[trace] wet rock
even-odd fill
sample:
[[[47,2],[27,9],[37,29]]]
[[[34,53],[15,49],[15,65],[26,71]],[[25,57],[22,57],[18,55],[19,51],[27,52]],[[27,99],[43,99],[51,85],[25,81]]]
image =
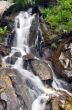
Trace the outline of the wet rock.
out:
[[[7,12],[8,9],[14,5],[14,3],[11,3],[7,1],[0,1],[0,16],[1,18],[3,14]]]
[[[31,53],[24,55],[23,58],[23,67],[28,70],[31,70],[31,67],[30,69],[31,65],[31,61],[34,60],[34,55]]]
[[[15,36],[15,32],[11,30],[14,28],[9,26],[9,28],[12,32],[7,36],[6,40],[6,44],[11,47],[16,44],[14,44]]]
[[[10,47],[3,44],[0,44],[0,55],[5,56],[9,55],[10,51],[11,51]]]
[[[36,14],[35,18],[33,20],[30,28],[30,32],[29,37],[30,35],[29,40],[29,45],[31,46],[35,44],[35,40],[37,36],[37,30],[39,23],[39,16]]]
[[[16,63],[14,62],[16,62],[18,58],[14,56],[10,57],[9,56],[6,60],[6,63],[12,64],[12,65]]]
[[[37,14],[35,13],[39,14],[40,17],[42,14],[39,6],[35,5],[37,6],[33,6],[32,10],[32,14]]]
[[[63,70],[61,74],[61,75],[66,81],[71,82],[72,82],[72,69],[68,69],[70,70]]]
[[[32,53],[28,53],[30,54],[27,54],[23,56],[23,60],[33,60],[34,59],[34,55]]]
[[[13,55],[13,57],[21,57],[21,53],[19,52],[15,52]]]
[[[22,109],[27,110],[31,110],[31,105],[34,100],[34,94],[26,84],[24,77],[22,81],[22,79],[20,73],[16,70],[15,70],[8,68],[3,68],[1,69],[0,70],[0,87],[4,88],[3,89],[2,93],[1,91],[0,93],[0,97],[1,95],[2,100],[6,101],[7,107],[6,105],[6,110],[8,109],[9,110],[18,110]],[[3,110],[5,110],[4,108]]]
[[[47,64],[46,64],[43,62],[39,60],[35,60],[31,62],[33,72],[41,78],[41,80],[46,81],[47,80],[51,80],[52,82],[52,76],[51,71]]]

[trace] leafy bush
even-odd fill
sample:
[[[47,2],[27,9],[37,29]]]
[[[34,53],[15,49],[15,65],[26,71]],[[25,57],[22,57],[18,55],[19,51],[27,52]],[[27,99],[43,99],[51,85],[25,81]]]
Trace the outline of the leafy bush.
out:
[[[51,48],[57,48],[57,47],[56,43],[52,43],[51,46]]]
[[[3,42],[6,35],[7,35],[8,31],[7,26],[3,27],[0,27],[0,42]]]
[[[64,32],[65,31],[66,32],[70,30],[72,30],[72,0],[57,0],[57,4],[55,6],[44,9],[43,14],[46,22],[50,24],[51,28],[56,32]]]

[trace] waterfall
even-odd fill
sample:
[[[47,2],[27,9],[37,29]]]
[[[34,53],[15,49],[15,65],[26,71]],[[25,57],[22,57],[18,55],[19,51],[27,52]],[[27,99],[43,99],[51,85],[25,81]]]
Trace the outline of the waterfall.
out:
[[[25,79],[26,79],[31,83],[32,87],[32,88],[34,91],[37,97],[37,100],[36,98],[32,105],[32,110],[44,110],[45,106],[46,103],[49,98],[49,97],[51,94],[57,96],[55,95],[59,95],[53,90],[48,88],[46,88],[38,76],[36,76],[31,72],[27,70],[26,71],[23,67],[23,56],[29,53],[30,53],[29,42],[29,33],[31,25],[32,22],[35,16],[36,15],[31,15],[26,12],[21,12],[17,15],[19,16],[16,16],[15,20],[15,24],[16,38],[16,46],[11,48],[11,52],[9,56],[10,58],[15,52],[19,52],[21,53],[21,57],[17,59],[16,63],[13,65],[12,64],[12,68],[14,68],[18,70],[20,75],[21,75],[22,80]],[[53,84],[54,88],[58,88],[61,87],[61,86],[57,79],[56,80],[56,76],[53,74],[54,75],[54,79]],[[5,64],[5,60],[6,60],[8,56],[7,55],[4,59],[3,57],[3,61]],[[21,107],[20,109],[22,110]],[[38,39],[38,36],[37,37]]]
[[[34,75],[33,73],[28,71],[28,70],[23,69],[23,62],[22,58],[23,57],[19,58],[18,59],[13,67],[14,68],[18,70],[21,75],[23,81],[23,77],[24,78],[30,81],[32,86],[32,88],[37,96],[38,97],[34,102],[32,105],[32,110],[39,110],[39,108],[42,108],[42,110],[43,110],[43,109],[45,106],[47,100],[49,96],[46,96],[46,92],[47,93],[51,94],[52,92],[54,95],[54,91],[52,91],[49,89],[45,88],[43,84],[39,78],[39,77]],[[28,44],[29,36],[29,31],[33,18],[34,20],[34,15],[30,16],[27,12],[21,12],[15,19],[15,24],[16,34],[17,40],[17,44],[15,48],[17,51],[17,49],[21,52],[22,56],[28,53],[30,53],[30,49]],[[43,107],[40,106],[42,106],[40,102],[42,100],[40,99],[45,100],[44,105],[43,103]],[[39,103],[38,104],[38,105],[35,104]]]

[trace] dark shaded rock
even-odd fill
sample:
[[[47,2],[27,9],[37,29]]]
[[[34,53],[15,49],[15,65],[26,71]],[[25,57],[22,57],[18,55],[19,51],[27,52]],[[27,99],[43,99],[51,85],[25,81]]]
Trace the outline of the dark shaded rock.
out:
[[[32,69],[30,68],[31,66],[31,61],[34,60],[34,55],[31,53],[24,55],[23,58],[23,67],[28,70]]]
[[[35,40],[37,37],[37,30],[39,23],[39,17],[36,13],[36,15],[32,22],[30,29],[30,33],[29,37],[30,35],[29,40],[29,45],[31,46],[35,44]]]
[[[42,49],[41,45],[43,41],[42,30],[41,32],[39,21],[39,15],[37,14],[36,13],[35,17],[32,22],[30,30],[30,34],[29,37],[30,35],[29,40],[29,45],[32,53],[36,55],[34,56],[41,56],[42,54]]]
[[[16,62],[18,58],[14,56],[10,57],[9,56],[6,60],[6,63],[12,64],[16,64],[14,63]]]
[[[70,70],[63,70],[61,74],[61,75],[66,81],[71,82],[72,82],[72,69],[68,69]]]
[[[6,101],[0,98],[0,110],[7,110],[7,105]]]
[[[2,44],[0,44],[0,55],[5,56],[9,55],[10,51],[11,51],[10,47]]]
[[[5,13],[6,15],[6,13],[8,10],[9,9],[15,4],[13,3],[11,3],[7,1],[0,1],[0,17],[2,17]]]
[[[14,43],[15,33],[16,32],[11,32],[7,37],[6,42],[8,46],[12,47]],[[11,31],[13,28],[12,26]]]
[[[39,5],[35,5],[34,7],[33,5],[32,14],[38,13],[36,14],[39,14],[40,17],[42,14],[38,6]]]
[[[28,53],[30,54],[25,54],[27,55],[23,56],[23,60],[34,60],[34,55],[32,53]]]
[[[46,81],[47,80],[51,80],[52,82],[52,76],[51,71],[47,64],[46,64],[43,62],[39,60],[35,60],[31,62],[33,72],[41,78],[41,80]]]
[[[13,55],[13,57],[21,57],[21,53],[19,52],[15,52]]]

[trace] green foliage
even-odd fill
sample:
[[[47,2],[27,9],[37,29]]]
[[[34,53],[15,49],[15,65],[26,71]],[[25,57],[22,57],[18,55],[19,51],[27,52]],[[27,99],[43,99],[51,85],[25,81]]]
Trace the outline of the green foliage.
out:
[[[57,48],[57,47],[56,43],[52,43],[51,46],[51,48]]]
[[[13,0],[16,5],[17,8],[22,8],[20,7],[24,8],[28,6],[31,2],[31,0]]]
[[[50,24],[52,29],[56,32],[64,32],[65,31],[66,32],[70,30],[72,30],[72,0],[57,0],[57,4],[55,6],[44,9],[43,14],[46,22]]]
[[[0,27],[0,42],[3,42],[6,35],[7,35],[8,31],[7,26],[3,26],[5,27]]]
[[[1,28],[3,27],[0,27],[0,34],[3,35],[4,35],[8,32],[7,27],[6,25],[5,27]]]

